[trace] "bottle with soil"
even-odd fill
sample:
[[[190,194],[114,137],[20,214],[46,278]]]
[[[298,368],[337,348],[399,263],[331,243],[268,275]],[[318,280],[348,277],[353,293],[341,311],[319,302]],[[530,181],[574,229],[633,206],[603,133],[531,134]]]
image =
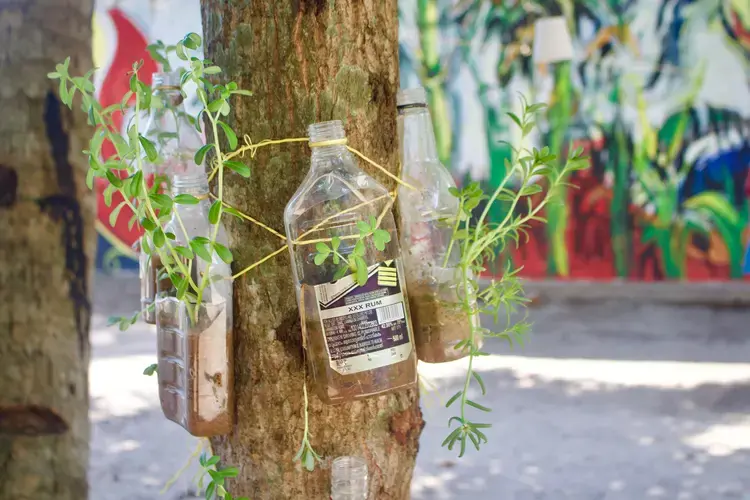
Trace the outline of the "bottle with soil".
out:
[[[233,377],[232,292],[231,269],[210,246],[205,245],[212,261],[196,256],[190,263],[190,278],[197,286],[205,286],[197,301],[188,308],[183,301],[177,299],[177,291],[169,279],[157,281],[156,313],[159,392],[162,409],[166,417],[182,426],[193,435],[205,437],[230,433],[234,423],[234,394]],[[173,196],[190,195],[198,199],[198,204],[174,204],[172,219],[165,226],[165,231],[174,233],[176,238],[171,245],[188,247],[192,238],[201,237],[210,240],[215,234],[217,243],[229,246],[224,227],[211,224],[208,217],[210,207],[208,179],[203,165],[196,165],[193,159],[195,151],[203,144],[196,130],[180,124],[181,131],[172,144],[167,143],[162,150],[173,174],[171,183]]]
[[[420,87],[401,91],[397,94],[398,122],[402,169],[402,179],[418,189],[399,186],[399,226],[408,286],[416,348],[420,360],[431,363],[456,360],[468,354],[467,349],[455,349],[456,345],[471,336],[471,323],[463,308],[463,292],[460,268],[460,250],[458,242],[451,243],[451,237],[458,212],[458,199],[448,191],[456,185],[450,173],[439,161],[425,90]]]
[[[310,125],[309,132],[312,153],[311,170],[285,209],[285,223],[308,361],[315,391],[326,404],[334,404],[414,387],[417,374],[406,287],[392,209],[393,200],[385,188],[357,167],[348,149],[341,121],[332,121]],[[373,224],[393,236],[379,251],[371,235],[358,242],[362,223]],[[336,247],[323,262],[316,260],[320,244]],[[348,263],[350,256],[363,264],[359,273],[353,272]],[[332,244],[335,237],[339,246]]]
[[[331,500],[367,500],[368,496],[368,475],[367,464],[365,460],[359,457],[351,456],[342,456],[333,460],[331,467]]]

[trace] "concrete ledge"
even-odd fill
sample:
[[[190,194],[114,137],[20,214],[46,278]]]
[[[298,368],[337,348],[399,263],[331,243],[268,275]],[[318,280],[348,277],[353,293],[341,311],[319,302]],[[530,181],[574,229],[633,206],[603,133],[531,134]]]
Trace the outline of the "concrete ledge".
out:
[[[604,282],[533,280],[525,280],[524,285],[527,294],[545,300],[597,302],[595,301],[621,300],[636,302],[688,305],[698,305],[732,307],[750,307],[750,282],[711,282],[695,283],[673,282],[628,282],[624,281]]]

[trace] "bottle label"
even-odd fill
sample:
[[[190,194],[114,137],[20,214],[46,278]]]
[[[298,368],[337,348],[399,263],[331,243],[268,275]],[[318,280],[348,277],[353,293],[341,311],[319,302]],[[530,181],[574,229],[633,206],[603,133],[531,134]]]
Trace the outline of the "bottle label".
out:
[[[353,274],[334,282],[315,286],[318,308],[331,368],[341,374],[352,374],[390,365],[407,359],[412,350],[412,335],[406,313],[405,300],[401,284],[403,269],[399,260],[391,260],[368,267],[368,280],[363,286],[358,285]]]

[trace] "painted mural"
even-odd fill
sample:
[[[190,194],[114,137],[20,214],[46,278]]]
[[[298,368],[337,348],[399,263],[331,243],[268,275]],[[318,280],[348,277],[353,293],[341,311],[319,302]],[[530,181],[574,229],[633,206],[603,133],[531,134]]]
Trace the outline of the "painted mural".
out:
[[[133,62],[143,60],[143,80],[149,83],[151,73],[158,71],[159,67],[149,54],[147,46],[159,39],[170,41],[177,40],[190,31],[201,32],[199,0],[130,0],[126,2],[115,0],[97,0],[93,20],[93,64],[98,68],[95,78],[99,100],[103,106],[119,103],[129,89],[129,75]],[[103,193],[107,180],[99,177],[94,184],[98,199],[98,214],[96,225],[99,238],[96,266],[110,271],[123,268],[137,269],[136,255],[131,247],[141,235],[138,227],[128,228],[129,214],[121,215],[113,227],[109,222],[109,216],[113,208],[119,205],[118,194],[114,194],[111,206],[107,207],[104,201]],[[127,116],[112,116],[115,126],[122,128],[127,121]],[[112,144],[103,144],[103,154],[107,156],[115,153]],[[177,11],[181,12],[179,16],[172,15]]]
[[[592,168],[570,179],[579,189],[569,189],[546,214],[550,225],[531,228],[530,242],[508,257],[523,266],[526,277],[567,279],[704,280],[750,279],[750,3],[746,0],[468,0],[400,0],[401,86],[407,87],[420,83],[427,88],[440,155],[459,180],[478,179],[491,190],[504,176],[509,149],[502,142],[516,139],[504,112],[515,110],[519,91],[532,100],[551,103],[536,140],[563,154],[570,145],[585,147],[592,158]],[[564,15],[574,44],[574,60],[545,66],[533,64],[534,21],[548,15]]]

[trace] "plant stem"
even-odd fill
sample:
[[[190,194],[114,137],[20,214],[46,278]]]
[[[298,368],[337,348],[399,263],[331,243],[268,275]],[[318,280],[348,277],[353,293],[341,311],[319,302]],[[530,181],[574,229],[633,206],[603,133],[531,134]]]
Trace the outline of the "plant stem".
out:
[[[443,268],[447,267],[452,250],[454,244],[456,240],[455,236],[460,226],[461,219],[461,215],[463,212],[464,201],[462,196],[459,200],[459,205],[458,210],[456,216],[456,220],[454,224],[447,250],[442,266]]]

